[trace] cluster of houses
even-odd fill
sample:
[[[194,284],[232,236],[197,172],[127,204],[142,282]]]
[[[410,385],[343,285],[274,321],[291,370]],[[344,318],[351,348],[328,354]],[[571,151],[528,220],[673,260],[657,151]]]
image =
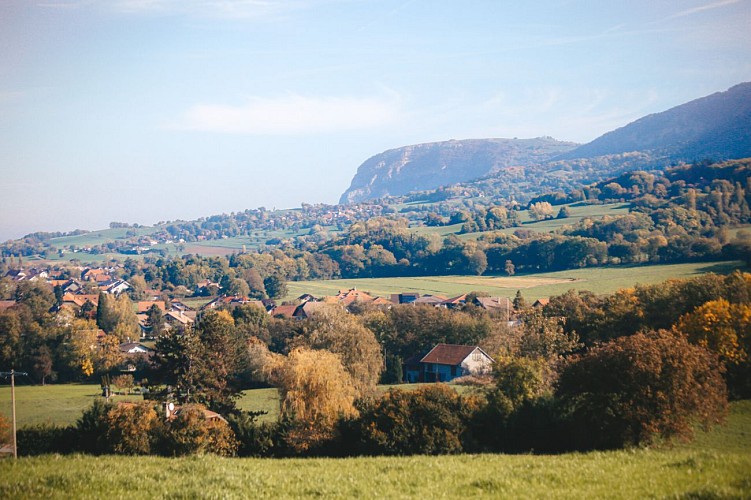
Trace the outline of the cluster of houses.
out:
[[[242,305],[251,304],[264,310],[272,317],[299,320],[309,319],[321,308],[331,304],[337,304],[349,310],[360,307],[388,308],[399,304],[432,306],[451,309],[464,307],[470,301],[474,305],[493,313],[514,325],[513,302],[505,297],[480,297],[464,294],[453,297],[407,292],[392,294],[388,299],[370,294],[355,288],[339,291],[336,295],[317,298],[309,294],[301,295],[294,304],[277,304],[271,300],[257,300],[239,296],[216,295],[220,292],[218,284],[206,281],[196,286],[196,295],[215,295],[212,299],[197,310],[177,300],[168,302],[161,298],[161,292],[147,290],[145,299],[134,303],[141,334],[139,339],[121,345],[120,349],[125,356],[149,355],[154,351],[141,342],[153,339],[157,332],[153,332],[150,320],[150,310],[155,307],[159,310],[164,320],[163,330],[177,329],[182,330],[191,328],[203,311],[215,309],[230,309]],[[95,317],[100,292],[117,296],[132,288],[127,281],[111,276],[116,269],[106,268],[87,268],[82,271],[80,279],[71,278],[63,279],[60,272],[36,269],[10,271],[5,275],[15,281],[42,279],[62,292],[62,298],[59,308],[68,308],[78,315],[91,318]],[[424,356],[417,356],[405,361],[404,370],[406,382],[435,381],[447,382],[461,376],[481,374],[489,371],[494,360],[478,346],[470,346],[439,344]],[[0,301],[0,311],[13,305],[14,301]],[[547,301],[541,298],[532,306],[543,307]]]

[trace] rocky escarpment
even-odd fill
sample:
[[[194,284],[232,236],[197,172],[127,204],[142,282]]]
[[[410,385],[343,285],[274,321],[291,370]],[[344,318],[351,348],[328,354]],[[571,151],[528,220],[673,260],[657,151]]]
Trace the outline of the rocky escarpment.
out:
[[[532,139],[480,139],[458,140],[412,145],[386,151],[370,158],[359,167],[350,187],[342,196],[340,202],[347,203],[379,198],[390,195],[401,195],[413,191],[427,190],[475,179],[511,166],[537,164],[575,148],[576,143],[562,142],[548,137]]]

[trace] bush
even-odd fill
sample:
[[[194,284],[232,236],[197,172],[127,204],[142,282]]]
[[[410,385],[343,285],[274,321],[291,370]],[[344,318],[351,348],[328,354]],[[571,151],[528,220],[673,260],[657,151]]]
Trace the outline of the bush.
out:
[[[107,434],[109,427],[108,413],[115,407],[115,405],[97,397],[88,409],[84,410],[82,416],[77,420],[76,427],[76,431],[78,435],[78,443],[76,447],[77,451],[95,454],[107,453],[109,449],[107,441]]]
[[[560,376],[556,394],[571,411],[572,427],[579,448],[618,448],[623,446],[648,444],[659,438],[692,437],[692,423],[700,423],[706,428],[722,421],[727,411],[727,392],[717,357],[702,347],[691,345],[685,337],[665,331],[658,331],[620,338],[592,350],[565,366]]]
[[[360,453],[394,455],[459,453],[472,446],[468,423],[476,408],[474,400],[464,398],[443,383],[423,387],[411,392],[391,389],[369,409],[364,409],[360,419],[353,426],[350,422],[348,432],[356,432]]]
[[[232,430],[226,421],[218,419],[207,419],[204,412],[205,407],[197,405],[184,405],[174,418],[168,421],[159,431],[159,447],[161,452],[169,456],[179,456],[197,454],[212,453],[225,456],[231,456],[235,454],[238,447],[238,443]]]
[[[17,444],[19,456],[30,456],[54,453],[64,454],[73,452],[79,440],[79,435],[75,427],[69,426],[64,427],[47,424],[40,424],[32,426],[26,426],[18,430],[17,435]]]
[[[267,457],[279,454],[279,425],[275,423],[267,423],[259,424],[256,420],[257,415],[249,412],[238,414],[228,416],[228,422],[238,442],[237,455],[243,457]]]
[[[118,454],[141,455],[146,455],[151,453],[154,429],[159,423],[158,414],[149,402],[142,403],[122,403],[109,410],[106,418],[107,422],[106,442],[107,450]]]
[[[12,443],[12,423],[0,412],[0,444]]]

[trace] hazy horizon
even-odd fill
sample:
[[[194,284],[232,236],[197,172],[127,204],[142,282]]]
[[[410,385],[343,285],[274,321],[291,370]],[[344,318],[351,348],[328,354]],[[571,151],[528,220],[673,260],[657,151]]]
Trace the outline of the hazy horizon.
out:
[[[12,0],[0,3],[0,165],[3,181],[0,191],[0,242],[33,232],[104,228],[112,221],[150,225],[162,220],[188,219],[260,207],[295,208],[302,203],[336,203],[363,161],[385,150],[410,144],[469,138],[551,136],[559,140],[583,143],[640,118],[751,80],[751,0],[643,1],[614,4],[568,0],[548,0],[530,5],[483,1],[461,4],[446,1],[274,0],[50,0],[35,2]]]

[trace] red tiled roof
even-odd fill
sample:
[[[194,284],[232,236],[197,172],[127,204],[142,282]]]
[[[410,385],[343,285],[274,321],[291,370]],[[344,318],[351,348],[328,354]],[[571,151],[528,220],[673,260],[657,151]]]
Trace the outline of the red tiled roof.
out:
[[[147,312],[153,305],[157,305],[157,306],[162,312],[166,312],[166,306],[164,301],[139,301],[137,304],[137,313]]]
[[[460,304],[465,302],[466,300],[467,294],[464,294],[459,296],[453,297],[448,299],[443,302],[445,304]]]
[[[17,302],[13,300],[2,300],[4,301],[0,301],[0,311],[3,311],[9,308],[14,306]]]
[[[273,316],[282,316],[286,318],[292,318],[297,308],[297,305],[280,305],[272,309],[271,314]]]
[[[425,356],[420,361],[423,363],[430,363],[446,365],[458,365],[471,354],[474,350],[479,348],[476,346],[456,345],[446,344],[438,344]]]

